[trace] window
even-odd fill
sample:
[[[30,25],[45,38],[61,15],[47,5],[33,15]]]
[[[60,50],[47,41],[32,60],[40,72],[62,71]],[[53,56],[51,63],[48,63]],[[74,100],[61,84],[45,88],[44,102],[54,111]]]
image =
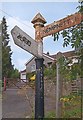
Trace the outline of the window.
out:
[[[49,62],[47,63],[49,68],[51,68],[52,64],[52,62]]]
[[[35,71],[36,69],[36,65],[34,63],[31,67],[31,72]]]

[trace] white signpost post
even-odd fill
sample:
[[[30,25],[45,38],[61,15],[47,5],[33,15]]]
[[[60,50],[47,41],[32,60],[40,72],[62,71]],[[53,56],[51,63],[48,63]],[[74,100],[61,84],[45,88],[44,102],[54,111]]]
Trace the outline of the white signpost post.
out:
[[[11,33],[14,41],[16,45],[17,45],[23,49],[37,57],[38,55],[38,43],[27,34],[23,31],[17,26],[16,26],[12,29]]]

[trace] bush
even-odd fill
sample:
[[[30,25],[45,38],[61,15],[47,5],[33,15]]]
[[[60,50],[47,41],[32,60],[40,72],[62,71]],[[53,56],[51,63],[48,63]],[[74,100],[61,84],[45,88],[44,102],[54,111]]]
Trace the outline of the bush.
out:
[[[51,111],[47,113],[45,118],[55,118],[55,111]]]
[[[36,72],[31,72],[33,73],[27,73],[27,79],[31,80],[29,79],[34,75],[36,75]]]
[[[44,76],[50,78],[56,77],[56,70],[52,68],[45,68],[44,71]]]

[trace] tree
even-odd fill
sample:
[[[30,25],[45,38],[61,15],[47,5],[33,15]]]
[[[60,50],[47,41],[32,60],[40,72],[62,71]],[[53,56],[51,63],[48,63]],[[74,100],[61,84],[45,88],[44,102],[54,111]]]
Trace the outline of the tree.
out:
[[[14,78],[19,78],[20,76],[20,75],[19,71],[15,68],[15,70],[14,68],[11,74],[11,77]]]
[[[72,58],[70,59],[66,57],[62,56],[63,57],[60,57],[59,61],[58,61],[60,65],[60,72],[61,76],[63,79],[63,81],[69,81],[76,80],[78,75],[80,76],[80,71],[81,73],[79,63],[77,62],[73,63]]]
[[[80,77],[83,77],[83,66],[82,68],[83,62],[83,22],[82,20],[80,24],[79,24],[64,30],[54,34],[53,37],[54,35],[54,41],[59,40],[59,36],[62,35],[64,42],[63,43],[63,47],[68,47],[66,46],[70,45],[73,47],[71,48],[75,48],[76,54],[80,57],[77,58],[79,62],[78,67],[79,68],[80,66],[81,70],[80,73]],[[77,7],[79,14],[80,12],[83,17],[83,0],[79,2],[79,6]]]
[[[1,24],[2,26],[2,78],[5,77],[11,77],[11,71],[13,70],[13,66],[11,61],[11,57],[12,53],[11,49],[9,45],[9,34],[7,32],[7,27],[8,27],[6,22],[6,18],[4,17],[3,16]]]
[[[75,48],[76,50],[80,48],[81,47],[83,47],[83,21],[81,21],[81,23],[72,27],[69,28],[61,31],[57,33],[56,33],[52,36],[54,36],[54,41],[59,39],[59,35],[62,35],[64,41],[63,46],[63,47],[67,47],[69,44],[73,47],[71,48]],[[83,1],[78,3],[80,3],[80,5],[76,8],[80,9],[77,11],[83,15]]]

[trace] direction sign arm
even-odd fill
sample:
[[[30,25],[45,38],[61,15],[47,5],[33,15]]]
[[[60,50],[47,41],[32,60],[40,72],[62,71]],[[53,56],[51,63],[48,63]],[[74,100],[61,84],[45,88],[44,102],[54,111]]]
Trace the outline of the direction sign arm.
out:
[[[60,20],[52,23],[46,26],[41,28],[40,33],[41,38],[45,37],[49,35],[51,35],[60,31],[71,27],[81,23],[82,20],[83,22],[83,14],[79,13],[74,13],[76,14],[71,15]]]
[[[16,45],[17,45],[23,49],[37,57],[38,57],[38,43],[27,34],[23,31],[17,26],[15,26],[11,31],[12,36]]]

